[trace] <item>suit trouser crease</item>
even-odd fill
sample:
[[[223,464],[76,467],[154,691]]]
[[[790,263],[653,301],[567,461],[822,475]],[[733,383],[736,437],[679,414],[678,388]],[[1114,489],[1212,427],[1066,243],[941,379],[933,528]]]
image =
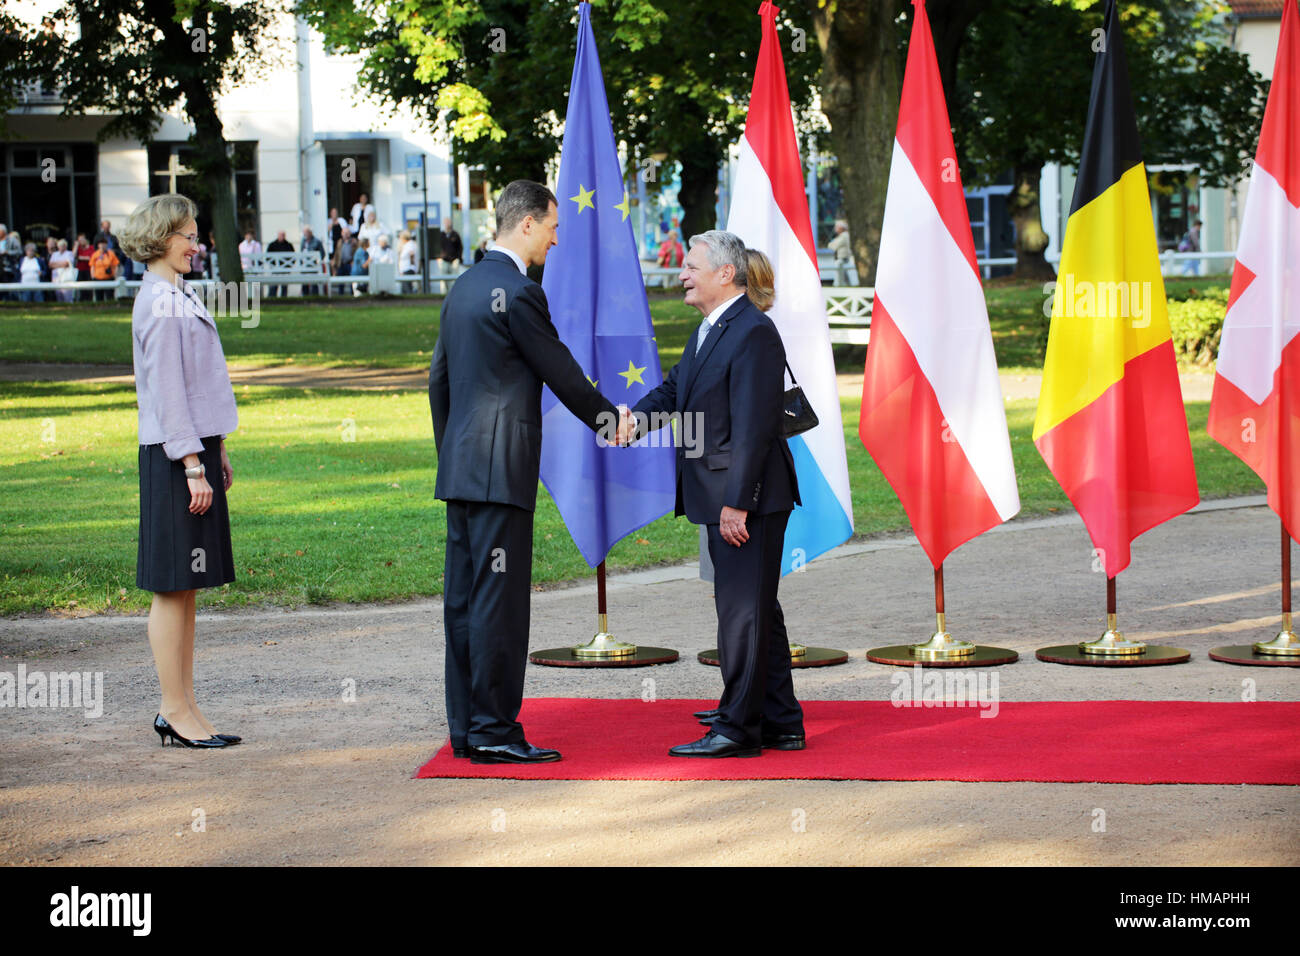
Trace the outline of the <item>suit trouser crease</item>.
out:
[[[763,734],[803,733],[803,712],[794,694],[787,630],[777,596],[780,578],[780,558],[789,511],[749,516],[746,522],[749,539],[739,549],[723,541],[718,525],[708,525],[709,551],[715,567],[715,603],[718,620],[718,647],[724,690],[718,706],[721,714],[712,729],[731,739],[748,744],[758,744]]]
[[[479,502],[447,501],[447,546],[444,576],[444,625],[446,644],[446,700],[450,736],[454,746],[491,746],[524,741],[524,732],[517,718],[522,702],[529,636],[533,512],[513,506]]]

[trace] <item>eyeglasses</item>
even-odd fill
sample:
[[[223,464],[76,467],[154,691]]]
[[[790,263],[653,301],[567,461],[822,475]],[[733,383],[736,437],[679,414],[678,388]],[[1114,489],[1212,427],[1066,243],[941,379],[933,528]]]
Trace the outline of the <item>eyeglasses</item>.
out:
[[[199,235],[196,233],[190,234],[186,234],[178,232],[173,232],[168,235],[178,235],[188,240],[191,245],[197,245],[199,242]]]

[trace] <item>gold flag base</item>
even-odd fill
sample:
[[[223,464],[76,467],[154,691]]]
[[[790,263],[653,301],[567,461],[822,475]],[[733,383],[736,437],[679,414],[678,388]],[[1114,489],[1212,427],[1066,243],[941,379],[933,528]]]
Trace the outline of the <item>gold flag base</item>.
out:
[[[1146,651],[1147,645],[1139,641],[1129,641],[1117,628],[1116,614],[1107,614],[1107,629],[1099,640],[1088,642],[1080,642],[1079,649],[1082,653],[1101,656],[1121,656],[1140,655]]]
[[[976,644],[967,641],[955,639],[946,630],[945,613],[936,613],[937,629],[928,642],[910,646],[911,656],[917,660],[924,661],[950,660],[971,657],[976,653]]]
[[[1282,617],[1282,629],[1272,640],[1265,642],[1258,642],[1253,645],[1255,651],[1264,654],[1283,656],[1295,656],[1300,657],[1300,640],[1292,628],[1292,620],[1290,612],[1285,612]]]
[[[637,646],[619,640],[607,632],[607,614],[598,614],[598,631],[590,642],[572,648],[573,655],[578,658],[591,658],[598,659],[629,657],[637,655]]]

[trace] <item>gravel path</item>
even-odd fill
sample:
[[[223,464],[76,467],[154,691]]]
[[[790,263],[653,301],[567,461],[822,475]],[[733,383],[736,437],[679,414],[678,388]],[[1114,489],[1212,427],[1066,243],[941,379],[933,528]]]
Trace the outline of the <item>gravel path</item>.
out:
[[[1300,859],[1294,816],[1300,797],[1294,787],[915,782],[671,782],[411,780],[411,772],[443,742],[441,604],[430,600],[397,605],[208,614],[199,618],[198,693],[210,717],[247,743],[220,753],[159,747],[150,726],[158,693],[141,616],[0,620],[0,669],[103,672],[104,714],[93,720],[74,708],[0,709],[0,864],[496,864],[503,863],[1296,865]],[[1103,627],[1104,580],[1091,570],[1091,544],[1075,515],[1011,523],[960,548],[945,566],[950,630],[960,636],[1017,649],[1022,661],[999,670],[1001,700],[1240,700],[1249,681],[1259,700],[1300,700],[1300,669],[1232,667],[1208,660],[1209,647],[1255,640],[1278,625],[1278,521],[1257,499],[1216,502],[1140,537],[1132,565],[1119,579],[1120,623],[1126,634],[1192,649],[1188,665],[1120,670],[1054,666],[1033,660],[1033,648],[1095,637]],[[796,671],[796,691],[806,699],[887,699],[897,670],[865,661],[867,647],[924,639],[933,625],[931,568],[913,538],[899,536],[848,546],[782,581],[782,599],[792,637],[853,652],[845,666]],[[611,627],[620,637],[681,650],[677,664],[646,669],[590,671],[528,667],[528,696],[641,697],[649,678],[658,698],[710,698],[721,689],[717,670],[694,663],[694,653],[712,645],[715,625],[709,587],[686,566],[611,577]],[[577,643],[594,629],[594,585],[584,584],[533,595],[531,647]],[[1105,812],[1105,832],[1093,831],[1098,809]]]

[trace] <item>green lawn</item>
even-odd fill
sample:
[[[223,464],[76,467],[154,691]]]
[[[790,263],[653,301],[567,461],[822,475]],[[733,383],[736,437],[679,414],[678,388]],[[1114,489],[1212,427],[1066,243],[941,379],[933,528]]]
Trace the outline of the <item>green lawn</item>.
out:
[[[218,319],[225,355],[232,364],[427,368],[437,335],[439,298],[375,300],[334,297],[327,299],[263,299],[256,327],[244,328],[239,316]],[[0,303],[0,361],[131,364],[130,304],[81,305]],[[1042,310],[1049,297],[1042,284],[997,280],[984,284],[998,364],[1005,371],[1036,372],[1041,370],[1047,320]],[[681,302],[679,294],[652,294],[651,309],[662,366],[669,369],[681,356],[685,344],[699,322],[699,312]],[[842,372],[862,372],[866,347],[838,346],[834,350],[837,369]],[[1185,297],[1188,289],[1225,286],[1225,279],[1168,279],[1166,285],[1170,298]]]
[[[437,336],[440,298],[377,301],[334,296],[329,299],[262,299],[255,326],[246,328],[240,315],[217,317],[224,352],[230,364],[342,367],[427,368]],[[132,357],[130,302],[96,304],[41,304],[0,303],[0,362],[50,362],[131,365]],[[698,311],[675,298],[654,297],[651,301],[662,365],[669,369],[681,356],[685,343],[700,321]]]
[[[239,576],[234,584],[200,593],[203,606],[261,603],[288,604],[393,600],[440,593],[445,524],[443,506],[432,497],[436,464],[426,396],[418,391],[388,393],[302,390],[242,386],[237,389],[241,426],[228,442],[237,481],[231,492],[232,533]],[[135,395],[130,386],[65,383],[0,384],[0,424],[7,439],[0,447],[0,613],[144,608],[149,596],[134,587],[138,495]],[[900,505],[857,439],[857,402],[842,404],[854,511],[858,535],[907,529]],[[1070,507],[1031,443],[1033,402],[1009,402],[1008,413],[1024,514],[1040,514]],[[1260,492],[1263,486],[1247,468],[1205,434],[1206,404],[1187,406],[1202,494],[1208,497]],[[678,561],[696,554],[697,529],[669,516],[618,544],[607,561],[612,570]],[[536,518],[533,574],[536,585],[590,575],[551,502],[542,489]]]

